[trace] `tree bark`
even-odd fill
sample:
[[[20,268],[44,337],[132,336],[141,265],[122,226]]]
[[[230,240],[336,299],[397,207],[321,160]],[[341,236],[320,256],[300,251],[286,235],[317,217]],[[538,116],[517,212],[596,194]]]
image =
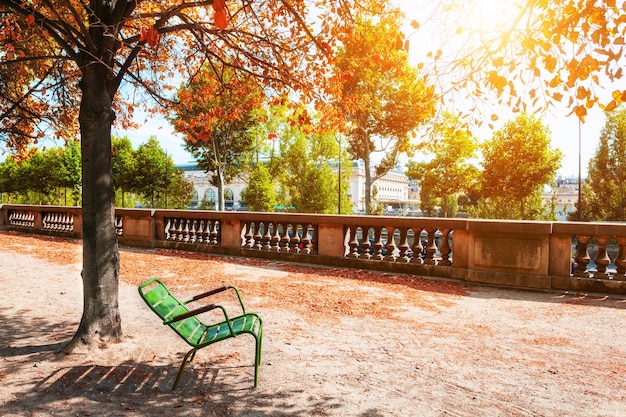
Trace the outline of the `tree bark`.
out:
[[[83,283],[83,315],[78,329],[72,340],[63,351],[68,352],[81,344],[90,345],[121,341],[122,333],[118,302],[119,264],[119,253],[114,223],[115,209],[114,189],[112,179],[111,126],[115,116],[112,108],[113,94],[109,87],[109,72],[105,66],[93,63],[84,68],[81,82],[82,96],[79,118],[81,134],[82,167],[83,259],[82,279]]]

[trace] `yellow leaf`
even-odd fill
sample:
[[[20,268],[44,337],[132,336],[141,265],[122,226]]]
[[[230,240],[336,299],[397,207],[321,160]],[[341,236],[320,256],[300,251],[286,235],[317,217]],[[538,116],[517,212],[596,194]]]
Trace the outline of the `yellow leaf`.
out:
[[[421,26],[420,25],[416,20],[412,20],[411,22],[411,26],[413,29],[417,29]]]
[[[492,114],[491,116],[491,120],[493,121],[497,121],[498,119],[498,118],[497,114]]]
[[[619,90],[615,90],[612,94],[612,98],[615,100],[621,100],[622,93],[623,92]]]
[[[559,75],[558,74],[550,81],[549,85],[551,88],[555,88],[556,87],[560,84],[561,80]]]
[[[553,97],[555,100],[560,102],[562,100],[563,96],[561,93],[557,92],[553,94]]]

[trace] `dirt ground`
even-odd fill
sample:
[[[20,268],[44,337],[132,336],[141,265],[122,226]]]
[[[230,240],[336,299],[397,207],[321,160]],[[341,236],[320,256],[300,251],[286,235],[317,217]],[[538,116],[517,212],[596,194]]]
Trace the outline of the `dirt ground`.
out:
[[[82,303],[81,242],[0,232],[0,406],[2,416],[346,416],[369,417],[392,416],[626,416],[626,301],[620,298],[465,286],[454,282],[351,270],[342,270],[179,252],[122,248],[119,296],[124,342],[62,357],[55,354],[71,337],[80,322]],[[137,294],[137,285],[153,276],[161,277],[182,298],[226,283],[238,286],[248,310],[258,312],[264,320],[263,358],[257,390],[252,388],[254,339],[247,335],[221,342],[200,351],[184,372],[178,390],[169,392],[187,346],[148,309]]]

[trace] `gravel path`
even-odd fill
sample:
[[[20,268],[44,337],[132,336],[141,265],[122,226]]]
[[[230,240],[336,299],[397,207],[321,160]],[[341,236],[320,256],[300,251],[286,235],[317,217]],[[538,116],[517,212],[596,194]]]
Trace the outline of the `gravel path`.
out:
[[[2,416],[312,416],[518,416],[619,417],[626,415],[626,302],[622,299],[461,286],[455,283],[356,271],[327,270],[302,266],[170,252],[122,250],[120,305],[125,342],[87,352],[77,352],[59,361],[54,354],[75,332],[81,315],[80,245],[74,242],[0,233],[0,398]],[[187,369],[176,392],[169,391],[186,346],[150,312],[137,295],[136,285],[154,274],[162,277],[181,297],[228,282],[238,286],[249,310],[258,312],[264,319],[263,361],[258,389],[252,389],[253,338],[242,336],[203,349]]]

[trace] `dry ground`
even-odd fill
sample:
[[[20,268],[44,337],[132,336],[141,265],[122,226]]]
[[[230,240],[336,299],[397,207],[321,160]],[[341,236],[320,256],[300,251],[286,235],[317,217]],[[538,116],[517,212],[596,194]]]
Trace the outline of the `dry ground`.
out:
[[[2,416],[359,416],[560,416],[577,417],[626,415],[626,300],[559,293],[526,292],[483,287],[468,287],[452,282],[350,270],[335,270],[246,259],[228,258],[168,251],[122,249],[121,260],[120,306],[125,342],[60,358],[55,355],[76,329],[81,316],[82,295],[80,242],[0,232],[0,407]],[[258,389],[252,389],[253,338],[245,335],[201,350],[186,371],[176,392],[169,391],[186,345],[157,319],[137,295],[136,285],[153,276],[160,276],[175,293],[188,296],[226,283],[238,286],[249,310],[258,312],[264,319],[263,361]]]

